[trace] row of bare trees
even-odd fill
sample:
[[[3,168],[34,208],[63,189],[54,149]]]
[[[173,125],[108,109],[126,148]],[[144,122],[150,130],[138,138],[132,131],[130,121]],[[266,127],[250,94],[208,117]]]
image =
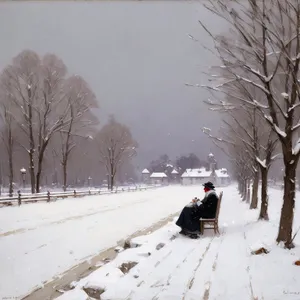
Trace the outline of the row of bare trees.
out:
[[[249,0],[245,1],[229,0],[210,0],[203,5],[214,15],[227,24],[230,30],[221,36],[215,34],[200,21],[201,25],[213,40],[215,48],[215,54],[221,63],[213,68],[213,75],[210,80],[211,84],[204,86],[214,95],[208,102],[212,109],[221,111],[224,115],[224,125],[221,130],[220,138],[213,136],[209,131],[205,130],[218,144],[222,143],[233,163],[236,174],[239,179],[239,187],[246,200],[249,181],[253,182],[252,191],[251,208],[257,208],[257,196],[259,177],[262,181],[260,219],[268,220],[268,199],[267,188],[268,170],[276,157],[283,159],[284,169],[284,191],[283,202],[277,240],[284,243],[287,248],[293,247],[293,238],[292,234],[295,202],[295,192],[296,170],[300,154],[300,142],[299,138],[300,118],[299,68],[300,58],[300,0]]]
[[[107,124],[99,130],[97,126],[99,121],[93,110],[97,109],[98,103],[93,92],[85,80],[77,75],[68,76],[65,64],[56,55],[48,54],[42,57],[30,50],[22,52],[13,59],[11,64],[4,69],[0,76],[0,116],[1,120],[0,129],[2,162],[8,176],[9,188],[9,194],[13,193],[15,175],[18,164],[27,165],[32,193],[40,192],[42,179],[49,169],[46,165],[51,165],[51,156],[55,162],[58,160],[62,174],[62,186],[65,191],[68,184],[68,171],[70,160],[75,164],[79,163],[80,158],[84,159],[82,154],[86,151],[93,154],[94,165],[101,169],[99,162],[109,175],[111,188],[113,187],[115,177],[122,164],[134,155],[137,145],[131,135],[129,128],[119,123],[112,117]]]

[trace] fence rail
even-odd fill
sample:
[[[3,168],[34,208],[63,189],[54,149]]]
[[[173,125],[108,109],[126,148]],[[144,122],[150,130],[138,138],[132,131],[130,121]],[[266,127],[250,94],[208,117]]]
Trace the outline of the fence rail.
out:
[[[101,195],[114,194],[124,192],[130,192],[146,190],[155,188],[160,187],[156,185],[154,186],[146,186],[124,187],[119,189],[111,190],[113,191],[107,190],[100,190],[102,189],[94,190],[78,190],[63,192],[51,192],[49,191],[45,193],[31,194],[22,194],[19,190],[16,196],[8,197],[0,197],[0,207],[18,205],[29,203],[33,203],[45,201],[48,202],[55,201],[59,199],[63,199],[71,197],[74,198],[88,196],[97,195]]]

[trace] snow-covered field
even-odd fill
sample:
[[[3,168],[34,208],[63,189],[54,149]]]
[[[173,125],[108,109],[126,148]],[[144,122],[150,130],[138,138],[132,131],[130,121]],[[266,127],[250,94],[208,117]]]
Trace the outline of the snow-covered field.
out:
[[[94,256],[105,249],[112,247],[120,240],[139,230],[144,229],[178,211],[189,201],[196,196],[202,196],[202,187],[189,187],[172,186],[145,191],[110,195],[92,196],[84,198],[68,199],[50,203],[40,203],[24,205],[19,207],[8,207],[0,209],[0,299],[7,297],[20,297],[38,286],[43,282],[48,280],[87,259]]]
[[[282,200],[282,191],[270,189],[270,222],[256,222],[258,211],[250,211],[247,204],[240,201],[235,186],[223,188],[224,192],[220,215],[221,237],[216,237],[212,232],[208,232],[198,241],[179,236],[172,238],[179,230],[172,222],[151,234],[134,239],[133,242],[142,246],[123,251],[113,260],[77,283],[76,288],[60,297],[60,300],[79,300],[88,298],[82,287],[90,287],[106,289],[100,299],[118,300],[127,299],[136,300],[159,299],[163,300],[190,299],[242,300],[246,299],[283,300],[300,300],[300,267],[292,264],[300,258],[300,247],[289,251],[282,249],[274,243],[278,227],[278,221]],[[88,258],[116,244],[116,242],[178,211],[194,196],[202,197],[201,187],[178,187],[161,188],[150,191],[66,200],[53,203],[30,204],[19,207],[11,207],[0,209],[0,298],[22,296],[36,286]],[[126,274],[122,273],[118,267],[128,261],[139,263]],[[251,250],[263,246],[272,251],[265,255],[251,255]],[[297,206],[295,218],[295,228],[300,227],[300,210]],[[165,244],[159,251],[155,249],[159,243]],[[300,234],[295,239],[296,244],[300,245]]]
[[[277,233],[279,213],[281,205],[281,191],[275,190],[270,190],[270,222],[256,222],[258,211],[250,211],[245,203],[241,202],[235,188],[225,188],[224,199],[221,208],[220,221],[222,233],[220,237],[208,232],[200,240],[192,240],[178,235],[178,229],[173,222],[151,234],[133,239],[132,244],[140,247],[128,249],[120,253],[115,260],[108,263],[85,278],[74,284],[75,289],[60,296],[57,300],[85,300],[90,299],[84,291],[88,288],[105,291],[101,295],[101,299],[112,300],[130,299],[135,300],[148,300],[152,299],[169,300],[206,300],[210,299],[225,300],[300,300],[300,267],[293,264],[300,258],[300,251],[299,246],[289,251],[277,246],[274,242]],[[134,262],[138,264],[127,273],[123,274],[119,268],[123,263]],[[251,252],[263,246],[271,253],[252,256]],[[295,217],[295,227],[300,226],[300,211],[298,206]],[[300,241],[300,236],[297,236],[295,242],[299,245]],[[159,244],[164,247],[157,250]]]

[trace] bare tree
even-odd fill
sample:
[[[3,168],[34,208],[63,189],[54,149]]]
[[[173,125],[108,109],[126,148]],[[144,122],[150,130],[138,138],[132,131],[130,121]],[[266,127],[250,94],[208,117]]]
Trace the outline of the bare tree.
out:
[[[285,168],[284,187],[284,198],[277,239],[278,242],[284,242],[287,248],[293,247],[292,236],[295,196],[295,181],[296,169],[300,154],[300,141],[297,136],[300,128],[299,117],[299,92],[300,34],[300,0],[294,0],[267,0],[256,1],[250,0],[242,2],[236,1],[219,0],[210,2],[209,10],[230,24],[232,29],[229,35],[221,39],[215,36],[202,24],[204,29],[209,33],[214,40],[218,56],[222,62],[221,68],[227,71],[226,79],[222,73],[222,82],[210,88],[216,91],[224,92],[231,97],[254,106],[260,111],[265,120],[276,134],[282,149],[283,160]],[[229,89],[236,85],[241,85],[246,91],[250,85],[264,94],[263,100],[249,99],[236,94]]]
[[[4,147],[7,155],[8,161],[9,192],[9,196],[13,196],[14,173],[14,169],[13,164],[14,160],[15,140],[15,125],[14,123],[12,109],[10,101],[10,94],[6,92],[2,85],[2,80],[6,79],[2,77],[0,80],[0,86],[2,86],[2,89],[0,89],[0,117],[2,122],[1,127],[0,135],[1,135],[2,144]]]
[[[66,127],[70,123],[70,119],[67,116],[70,109],[65,96],[62,90],[62,88],[64,81],[64,77],[66,74],[66,67],[63,62],[54,55],[47,55],[43,57],[41,68],[41,89],[40,94],[41,100],[38,107],[36,107],[37,117],[37,132],[38,136],[37,141],[37,161],[36,184],[36,192],[40,192],[40,183],[44,158],[45,152],[50,141],[54,134]]]
[[[3,72],[3,77],[5,77],[5,87],[10,96],[11,100],[14,104],[15,108],[14,113],[15,121],[26,138],[23,139],[25,143],[18,141],[19,145],[21,145],[28,154],[29,158],[29,170],[31,181],[31,188],[32,192],[35,192],[35,165],[34,161],[35,145],[34,117],[35,111],[34,107],[38,97],[39,88],[40,82],[39,83],[40,71],[40,60],[37,54],[31,51],[24,51],[13,60],[13,65],[6,68]]]
[[[224,130],[224,126],[220,132],[221,132],[222,137],[217,137],[212,134],[210,129],[205,127],[203,131],[214,143],[229,159],[232,165],[234,176],[238,183],[238,190],[241,196],[243,201],[250,202],[249,183],[253,177],[254,171],[253,166],[253,162],[255,160],[242,141],[234,136],[232,131]]]
[[[95,138],[100,157],[100,161],[105,167],[109,178],[108,187],[112,190],[115,184],[115,177],[121,166],[125,161],[129,161],[136,154],[136,150],[138,146],[137,142],[134,140],[128,127],[116,121],[112,115],[108,122],[98,133]]]
[[[82,77],[76,76],[71,76],[65,83],[65,91],[69,105],[69,109],[67,117],[70,120],[65,129],[60,131],[61,151],[61,162],[63,174],[63,189],[66,190],[67,186],[67,169],[70,156],[72,151],[75,150],[77,138],[92,139],[91,131],[93,126],[97,125],[97,121],[91,112],[91,108],[97,108],[96,97]]]
[[[261,208],[259,216],[259,219],[268,220],[268,198],[267,189],[268,171],[273,161],[276,157],[274,153],[276,145],[278,139],[273,132],[258,113],[256,108],[250,107],[247,105],[243,105],[237,108],[226,110],[227,118],[223,120],[226,126],[221,129],[222,138],[214,138],[208,131],[207,134],[216,141],[224,143],[231,148],[229,152],[240,158],[234,161],[238,162],[238,163],[244,160],[244,163],[240,163],[242,168],[246,161],[250,162],[249,170],[251,171],[253,180],[252,193],[252,198],[250,206],[251,209],[257,208],[258,201],[257,192],[258,194],[259,172],[260,171],[262,180],[261,197]],[[245,188],[242,182],[242,193],[245,198]]]
[[[74,124],[81,120],[81,125],[89,121],[84,119],[92,100],[95,104],[95,97],[89,89],[83,79],[75,76],[67,82],[65,77],[67,70],[65,65],[59,58],[52,54],[47,54],[41,60],[35,52],[26,50],[22,52],[13,60],[13,64],[4,70],[5,83],[5,87],[9,94],[14,107],[14,121],[19,127],[23,134],[17,143],[28,153],[29,163],[29,170],[31,182],[31,189],[32,193],[40,191],[41,180],[42,176],[45,157],[49,144],[55,135],[61,133],[69,135],[67,145],[67,149],[65,148],[64,164],[66,169],[66,161],[70,151],[70,137],[75,128]],[[70,84],[73,79],[73,85]]]

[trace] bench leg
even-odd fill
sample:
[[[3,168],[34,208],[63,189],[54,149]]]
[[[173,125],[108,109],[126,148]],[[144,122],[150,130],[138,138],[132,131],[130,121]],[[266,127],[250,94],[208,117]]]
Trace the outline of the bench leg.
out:
[[[220,234],[219,230],[218,223],[214,223],[214,233],[216,234]]]
[[[204,222],[200,221],[200,232],[202,236],[204,232]]]

